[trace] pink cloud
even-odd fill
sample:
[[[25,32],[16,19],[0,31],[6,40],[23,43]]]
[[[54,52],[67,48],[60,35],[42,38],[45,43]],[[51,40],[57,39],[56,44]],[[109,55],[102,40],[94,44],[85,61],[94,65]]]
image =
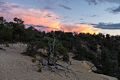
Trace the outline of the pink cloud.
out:
[[[25,23],[26,24],[41,25],[49,27],[49,28],[44,29],[47,31],[56,30],[62,30],[66,32],[76,32],[91,33],[98,33],[98,30],[93,27],[90,25],[85,24],[73,25],[66,25],[62,23],[57,19],[59,18],[60,20],[60,16],[57,14],[51,11],[39,9],[27,8],[22,7],[18,5],[9,3],[3,3],[5,4],[1,4],[0,7],[1,7],[0,10],[0,16],[4,16],[7,20],[11,20],[15,17],[21,18]]]

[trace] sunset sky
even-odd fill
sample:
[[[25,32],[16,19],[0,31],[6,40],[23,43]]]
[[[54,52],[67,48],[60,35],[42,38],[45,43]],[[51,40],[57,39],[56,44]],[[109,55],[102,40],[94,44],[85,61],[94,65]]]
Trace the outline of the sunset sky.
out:
[[[4,16],[8,21],[12,20],[12,18],[17,17],[23,19],[25,22],[25,24],[36,25],[41,25],[46,27],[50,27],[50,29],[43,28],[39,28],[42,30],[46,30],[48,31],[53,29],[62,30],[68,32],[81,32],[88,33],[86,32],[92,33],[96,33],[100,32],[105,34],[108,33],[112,35],[120,35],[120,0],[0,0],[0,16]]]

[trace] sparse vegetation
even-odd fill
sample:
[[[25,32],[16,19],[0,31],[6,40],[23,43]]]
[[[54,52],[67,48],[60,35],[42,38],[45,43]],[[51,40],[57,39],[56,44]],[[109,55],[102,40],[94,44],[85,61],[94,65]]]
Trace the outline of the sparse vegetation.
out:
[[[58,63],[56,63],[60,60],[65,62],[69,62],[69,56],[68,52],[72,52],[75,56],[72,58],[79,60],[84,60],[91,61],[97,67],[97,71],[94,72],[116,77],[120,79],[120,36],[110,36],[109,34],[105,35],[101,34],[90,34],[78,33],[80,34],[68,32],[56,31],[49,32],[47,33],[36,30],[34,27],[25,28],[24,21],[23,21],[20,19],[16,18],[15,17],[13,22],[8,22],[2,17],[0,17],[0,42],[1,44],[5,44],[9,47],[7,43],[12,43],[19,42],[26,43],[28,47],[27,48],[26,52],[25,52],[22,54],[28,55],[35,58],[36,55],[42,57],[47,63],[46,65],[50,67],[53,66],[57,69]],[[42,64],[42,67],[45,63],[42,61],[41,63],[41,59],[37,59],[40,63],[40,65]],[[40,67],[39,70],[41,73],[41,65]],[[35,60],[31,60],[34,62],[35,62]]]

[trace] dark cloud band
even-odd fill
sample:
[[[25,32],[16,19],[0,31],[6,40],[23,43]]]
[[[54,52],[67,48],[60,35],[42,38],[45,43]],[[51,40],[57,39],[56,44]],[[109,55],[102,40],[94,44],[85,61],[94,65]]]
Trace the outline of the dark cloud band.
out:
[[[62,4],[58,4],[60,5],[58,6],[68,10],[72,10],[73,9],[69,7]]]
[[[101,23],[97,24],[91,24],[95,26],[93,27],[104,29],[120,29],[120,23]]]
[[[99,4],[97,3],[106,2],[113,3],[120,4],[120,0],[85,0],[88,1],[90,3]]]
[[[86,0],[89,4],[93,4],[106,3],[104,2],[111,3],[118,4],[119,6],[115,8],[109,8],[110,12],[115,13],[119,13],[120,11],[120,0]]]

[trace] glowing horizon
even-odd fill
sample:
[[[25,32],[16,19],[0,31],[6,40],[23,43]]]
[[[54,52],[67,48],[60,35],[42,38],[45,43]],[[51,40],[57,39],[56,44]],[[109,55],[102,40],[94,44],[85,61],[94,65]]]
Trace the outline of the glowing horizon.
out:
[[[114,16],[120,17],[118,16],[120,15],[116,15],[112,16],[111,15],[107,13],[103,15],[104,14],[99,11],[98,12],[99,5],[96,5],[97,8],[94,10],[86,1],[82,0],[80,1],[82,2],[77,1],[73,1],[72,0],[73,4],[69,3],[72,1],[68,1],[60,0],[62,1],[48,0],[32,0],[26,1],[23,3],[22,1],[8,0],[2,1],[4,0],[0,1],[0,16],[6,17],[5,18],[9,21],[10,21],[15,17],[22,19],[25,23],[25,24],[40,25],[50,27],[42,30],[48,31],[55,30],[55,29],[64,31],[65,32],[69,32],[86,33],[94,34],[103,33],[107,33],[116,35],[119,33],[119,29],[116,30],[118,30],[117,33],[113,32],[110,30],[109,29],[109,25],[107,26],[108,28],[108,30],[103,29],[100,27],[103,27],[99,25],[98,28],[95,28],[94,25],[91,24],[94,22],[96,23],[94,24],[98,24],[101,20],[102,21],[110,22],[110,20],[113,22],[118,22],[119,20],[119,18],[114,18]],[[76,4],[84,4],[85,10],[78,5]],[[103,16],[102,19],[100,18],[101,14]],[[105,7],[101,7],[102,10]],[[64,5],[67,3],[68,3],[68,5]],[[84,23],[85,24],[82,24],[80,23]],[[107,7],[109,7],[108,4]],[[91,10],[91,11],[89,10],[90,8]],[[110,18],[111,16],[112,18],[112,19]],[[49,5],[52,4],[54,5]],[[79,24],[75,24],[78,23],[79,23]],[[90,24],[87,23],[92,23]],[[115,28],[114,25],[113,27]],[[88,13],[89,11],[89,15]],[[107,17],[109,18],[106,18]]]

